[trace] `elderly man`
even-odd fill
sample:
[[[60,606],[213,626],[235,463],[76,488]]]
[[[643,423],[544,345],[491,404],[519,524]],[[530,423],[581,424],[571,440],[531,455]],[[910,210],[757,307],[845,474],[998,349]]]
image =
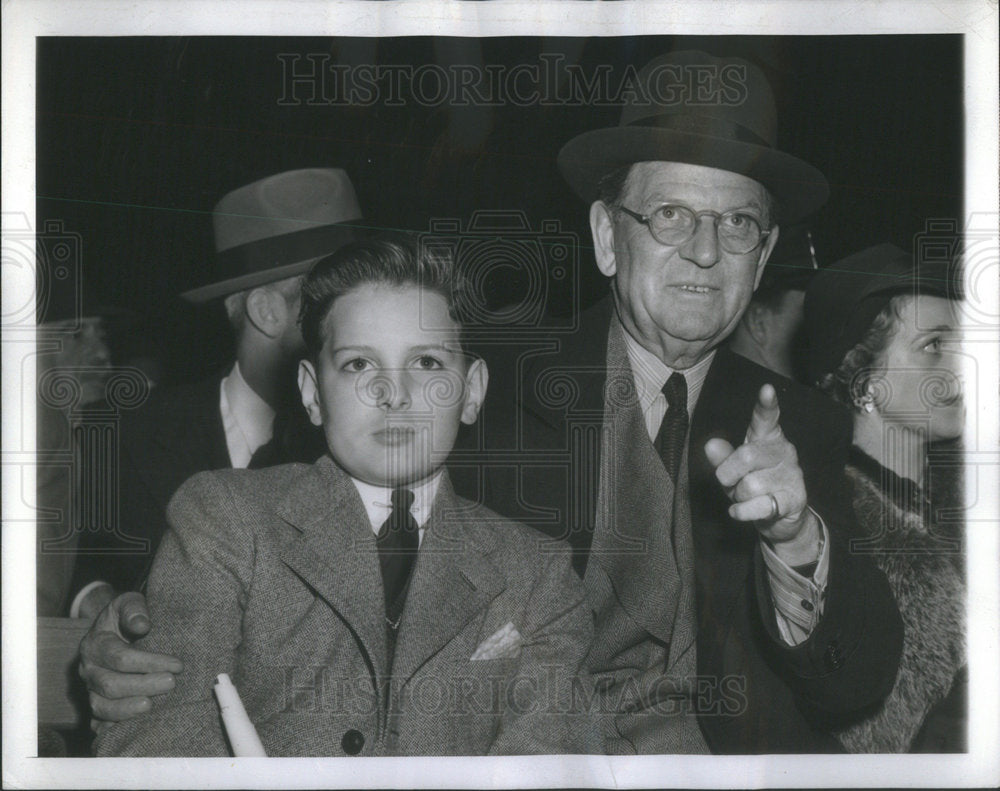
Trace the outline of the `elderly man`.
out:
[[[559,155],[560,169],[576,192],[588,201],[597,265],[610,282],[611,296],[580,316],[578,333],[560,340],[555,354],[532,354],[521,366],[518,421],[491,439],[493,448],[527,451],[520,464],[489,471],[486,500],[518,504],[517,518],[570,539],[596,616],[596,635],[589,660],[607,722],[607,750],[612,753],[833,751],[830,723],[849,721],[889,692],[902,643],[900,619],[884,578],[863,558],[851,555],[846,542],[854,523],[843,468],[850,439],[849,420],[819,395],[719,347],[740,321],[778,237],[778,219],[792,221],[822,205],[828,191],[824,177],[804,162],[774,149],[775,113],[770,89],[761,72],[750,64],[688,52],[657,59],[643,69],[619,127],[588,132],[567,143]]]

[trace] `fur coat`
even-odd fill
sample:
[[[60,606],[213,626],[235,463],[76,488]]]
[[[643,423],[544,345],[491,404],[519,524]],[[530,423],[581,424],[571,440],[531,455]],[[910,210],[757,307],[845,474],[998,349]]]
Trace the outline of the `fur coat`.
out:
[[[964,582],[953,557],[961,549],[929,527],[921,516],[916,492],[905,498],[907,482],[879,468],[875,462],[856,453],[846,470],[854,489],[854,506],[862,534],[852,543],[852,550],[871,553],[890,583],[904,623],[903,652],[896,681],[890,695],[865,718],[836,734],[849,753],[895,753],[908,751],[929,712],[948,695],[959,672],[966,665],[965,626],[966,595]],[[883,478],[893,481],[884,487]]]

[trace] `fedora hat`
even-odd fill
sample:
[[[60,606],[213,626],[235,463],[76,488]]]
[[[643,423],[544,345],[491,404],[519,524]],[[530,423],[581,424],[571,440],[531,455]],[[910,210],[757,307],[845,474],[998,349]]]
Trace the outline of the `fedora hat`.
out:
[[[829,194],[828,182],[821,172],[801,159],[776,150],[776,108],[772,90],[760,67],[740,58],[718,58],[696,50],[669,53],[648,63],[631,83],[619,126],[582,133],[565,144],[558,155],[559,170],[575,192],[589,203],[597,199],[600,179],[617,168],[643,161],[678,162],[726,170],[750,177],[768,189],[777,204],[778,216],[783,223],[799,220],[822,206]]]
[[[333,252],[356,237],[355,226],[362,216],[353,185],[344,170],[312,168],[284,172],[257,181],[226,194],[212,210],[216,256],[216,271],[212,282],[181,294],[184,299],[197,303],[305,273],[318,258]]]

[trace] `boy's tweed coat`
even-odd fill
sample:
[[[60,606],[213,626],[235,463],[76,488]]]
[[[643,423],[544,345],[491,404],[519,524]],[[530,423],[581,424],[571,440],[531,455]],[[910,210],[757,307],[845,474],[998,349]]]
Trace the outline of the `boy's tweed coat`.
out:
[[[269,755],[469,755],[600,751],[601,741],[593,718],[573,713],[574,705],[591,699],[586,678],[578,675],[592,635],[591,617],[567,551],[540,553],[538,534],[456,496],[447,477],[442,479],[414,570],[389,677],[381,578],[374,536],[355,486],[328,456],[313,465],[287,465],[259,471],[234,470],[202,473],[185,484],[170,504],[171,529],[162,543],[150,580],[149,601],[154,629],[140,647],[179,656],[185,663],[174,691],[156,700],[150,715],[117,724],[97,739],[101,755],[227,755],[227,750],[212,689],[215,675],[229,672]],[[471,661],[479,645],[511,622],[522,638],[519,654]]]

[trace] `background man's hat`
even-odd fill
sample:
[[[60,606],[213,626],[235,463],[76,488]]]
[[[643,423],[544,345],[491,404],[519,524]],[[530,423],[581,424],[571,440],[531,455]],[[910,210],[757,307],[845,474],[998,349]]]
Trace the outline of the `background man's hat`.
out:
[[[362,216],[353,187],[345,171],[338,169],[302,169],[277,174],[239,188],[225,195],[214,207],[213,219],[217,264],[213,282],[182,294],[183,298],[193,302],[201,302],[305,273],[317,259],[334,251],[356,237],[355,226]]]
[[[912,256],[894,245],[886,243],[867,248],[840,260],[818,273],[807,289],[804,309],[809,348],[808,374],[812,382],[837,369],[848,351],[861,341],[877,316],[893,297],[902,294],[939,296],[954,299],[961,299],[961,284],[947,266],[929,264],[915,268]]]
[[[558,155],[559,170],[576,193],[589,202],[597,199],[599,179],[619,167],[642,161],[670,161],[710,167],[735,172],[754,179],[767,188],[777,202],[780,222],[794,222],[821,207],[830,193],[826,178],[815,168],[799,158],[776,150],[776,108],[772,90],[760,67],[740,58],[719,58],[697,51],[674,52],[651,61],[639,73],[622,114],[619,126],[590,131],[571,139]]]

